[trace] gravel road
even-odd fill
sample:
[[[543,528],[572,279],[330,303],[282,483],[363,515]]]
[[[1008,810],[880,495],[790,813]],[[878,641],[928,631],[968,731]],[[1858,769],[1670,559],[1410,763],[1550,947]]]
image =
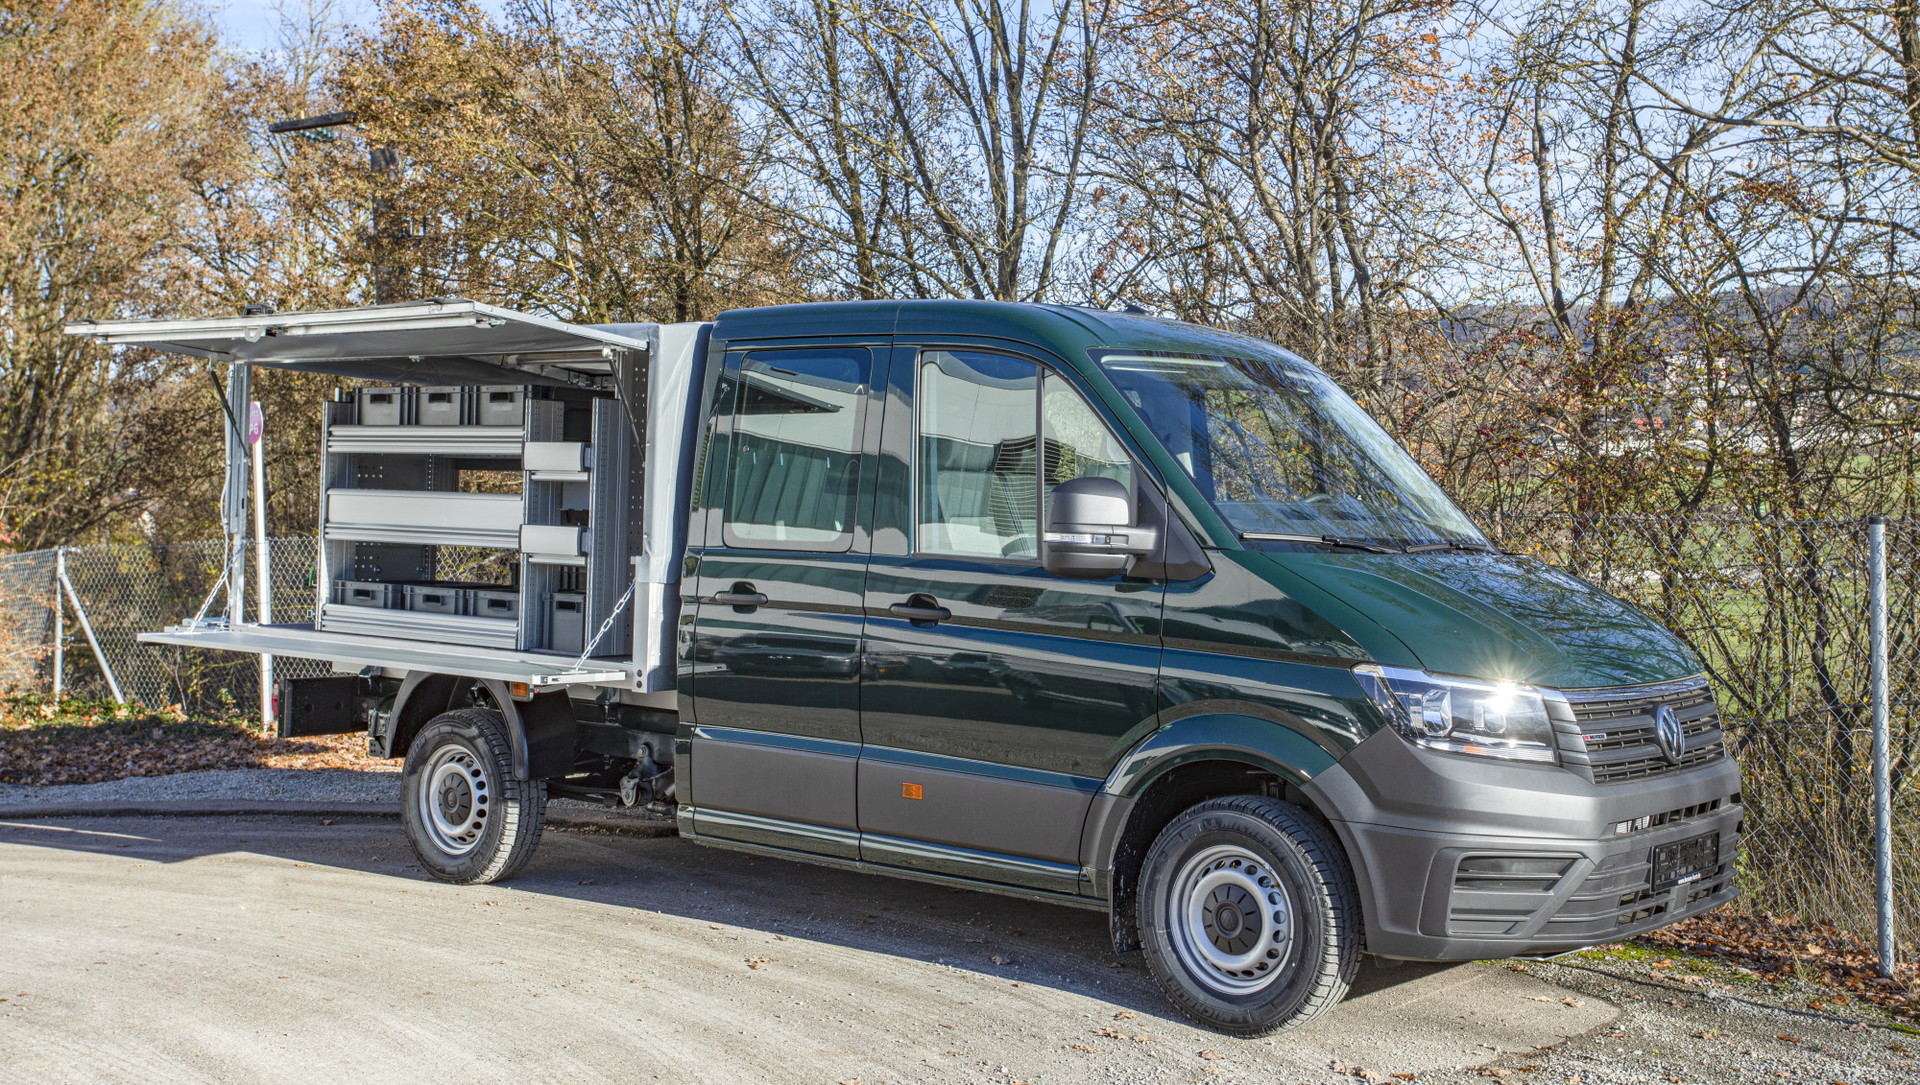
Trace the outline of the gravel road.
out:
[[[332,769],[250,769],[197,771],[158,776],[128,778],[98,783],[38,786],[0,784],[0,806],[105,804],[112,803],[203,801],[240,802],[291,802],[398,803],[401,794],[399,769],[383,767],[366,770]]]
[[[18,820],[0,823],[0,1061],[17,1080],[482,1081],[610,1078],[683,1082],[1350,1082],[1372,1080],[1655,1083],[1766,1080],[1913,1083],[1911,1038],[1868,1023],[1857,1007],[1809,1010],[1805,992],[1774,992],[1729,975],[1662,972],[1646,960],[1366,969],[1353,997],[1311,1028],[1262,1041],[1233,1041],[1172,1018],[1136,958],[1111,954],[1102,915],[702,848],[681,841],[586,831],[550,831],[525,875],[506,886],[451,887],[424,879],[390,819],[203,818]]]

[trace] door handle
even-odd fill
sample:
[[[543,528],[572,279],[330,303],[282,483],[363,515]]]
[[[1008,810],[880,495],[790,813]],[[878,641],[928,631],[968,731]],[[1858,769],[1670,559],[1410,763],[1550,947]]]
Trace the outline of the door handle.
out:
[[[734,584],[729,590],[716,593],[712,598],[712,602],[730,606],[739,611],[749,611],[769,603],[768,596],[757,591],[751,583],[742,582]]]
[[[895,603],[889,606],[888,611],[892,616],[905,619],[914,624],[934,624],[949,619],[952,615],[949,609],[938,605],[936,600],[929,595],[916,593],[904,601]]]

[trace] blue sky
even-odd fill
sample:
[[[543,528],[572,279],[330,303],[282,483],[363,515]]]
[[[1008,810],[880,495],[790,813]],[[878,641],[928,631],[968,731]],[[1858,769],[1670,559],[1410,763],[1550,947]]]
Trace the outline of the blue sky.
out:
[[[204,0],[229,45],[244,51],[257,51],[275,46],[281,6],[293,12],[305,8],[306,0]],[[334,19],[350,25],[370,26],[374,21],[374,4],[369,0],[333,0]],[[506,7],[508,0],[481,0],[482,7],[496,12]]]

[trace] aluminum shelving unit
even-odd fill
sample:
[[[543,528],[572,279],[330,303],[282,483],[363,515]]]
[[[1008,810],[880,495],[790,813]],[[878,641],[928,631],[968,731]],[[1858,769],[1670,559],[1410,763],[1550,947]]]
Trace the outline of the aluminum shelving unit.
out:
[[[346,398],[328,404],[319,465],[323,490],[314,624],[250,624],[243,605],[247,448],[230,434],[224,508],[231,546],[224,613],[140,635],[140,641],[327,660],[343,671],[458,674],[542,686],[611,687],[637,697],[671,696],[680,569],[691,468],[693,404],[707,324],[576,325],[456,298],[342,310],[200,319],[81,322],[66,329],[108,345],[177,352],[225,363],[227,410],[244,419],[248,368],[262,366],[366,379],[394,386],[506,386],[525,389],[520,425],[500,424],[500,410],[473,412],[493,424],[425,425],[396,412],[365,426]],[[446,547],[490,547],[518,572],[515,617],[343,605],[333,594],[336,581],[433,584]],[[519,492],[463,492],[459,476],[468,470],[518,474]],[[558,641],[549,613],[553,595],[578,596],[579,630]]]
[[[322,555],[317,575],[317,630],[579,655],[588,637],[614,612],[626,590],[634,516],[630,470],[635,430],[626,424],[625,409],[616,398],[555,391],[556,398],[536,398],[534,388],[521,388],[522,420],[520,426],[442,425],[362,426],[354,421],[357,403],[347,397],[328,404],[323,446]],[[442,547],[483,547],[511,553],[520,600],[512,617],[353,605],[341,598],[339,586],[360,583],[431,584],[440,570],[436,552]],[[463,469],[518,473],[519,493],[462,492],[457,486]],[[593,648],[595,654],[618,655],[630,649],[630,626],[614,624]],[[554,618],[555,596],[566,600],[582,632],[563,640]]]

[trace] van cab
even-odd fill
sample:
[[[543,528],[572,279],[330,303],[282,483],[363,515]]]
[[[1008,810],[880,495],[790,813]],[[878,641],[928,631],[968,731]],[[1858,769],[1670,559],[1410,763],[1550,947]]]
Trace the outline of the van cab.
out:
[[[1362,951],[1393,958],[1452,960],[1557,953],[1635,934],[1731,900],[1741,790],[1699,662],[1669,631],[1582,580],[1494,546],[1399,446],[1321,371],[1268,342],[1173,321],[1064,307],[962,302],[887,302],[781,307],[726,313],[715,326],[681,607],[677,813],[683,836],[732,846],[803,853],[899,874],[956,879],[1109,908],[1118,949],[1140,948],[1180,1009],[1226,1032],[1258,1033],[1309,1018],[1339,999]]]
[[[1174,1006],[1226,1033],[1256,1036],[1312,1020],[1342,998],[1362,956],[1443,961],[1555,954],[1642,933],[1733,899],[1742,789],[1700,661],[1669,630],[1584,581],[1493,544],[1400,446],[1325,375],[1286,349],[1246,336],[1163,319],[1062,306],[957,301],[834,302],[727,312],[708,325],[575,325],[455,298],[329,312],[74,324],[69,331],[108,345],[180,351],[227,366],[227,416],[244,416],[250,365],[372,379],[325,404],[313,621],[249,620],[244,594],[248,448],[229,426],[225,612],[140,636],[146,642],[330,662],[332,674],[278,683],[283,736],[365,730],[377,756],[404,757],[402,818],[414,853],[432,876],[468,885],[510,877],[534,852],[550,794],[669,813],[689,840],[1106,911],[1118,952],[1141,951]],[[470,469],[521,481],[518,493],[460,484]],[[467,584],[480,566],[509,574]]]

